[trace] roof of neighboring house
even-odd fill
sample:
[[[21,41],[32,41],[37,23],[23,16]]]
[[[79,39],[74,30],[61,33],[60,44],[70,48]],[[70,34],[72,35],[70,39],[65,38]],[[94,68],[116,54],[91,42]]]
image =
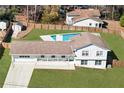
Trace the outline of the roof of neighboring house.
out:
[[[67,13],[67,15],[77,15],[81,16],[85,18],[89,17],[100,16],[100,11],[97,9],[75,9],[75,10]]]
[[[93,45],[92,44],[105,49],[109,49],[105,42],[104,42],[100,36],[97,36],[92,34],[88,32],[83,32],[83,33],[79,35],[72,38],[71,40],[71,44],[73,49],[78,49],[89,45]]]
[[[24,25],[20,22],[17,22],[13,23],[13,25],[23,26]]]
[[[72,50],[70,46],[70,43],[68,42],[64,42],[58,41],[54,42],[50,41],[13,41],[11,45],[11,54],[65,54],[70,55],[68,54],[73,54]]]
[[[94,19],[94,17],[98,17],[100,16],[100,11],[97,9],[75,9],[75,10],[67,13],[67,15],[69,15],[74,16],[73,21],[75,22],[83,19],[92,18]],[[100,21],[99,17],[98,19],[96,20],[94,21]]]
[[[99,18],[80,18],[76,20],[74,19],[73,18],[74,23],[75,23],[89,19],[91,19],[97,22],[102,23],[104,22]]]

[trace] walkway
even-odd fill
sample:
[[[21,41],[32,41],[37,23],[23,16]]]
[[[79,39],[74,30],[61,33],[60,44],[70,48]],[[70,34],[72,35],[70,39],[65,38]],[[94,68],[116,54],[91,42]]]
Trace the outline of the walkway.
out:
[[[18,63],[14,64],[11,64],[10,68],[7,75],[6,80],[5,80],[3,88],[27,88],[28,85],[30,81],[30,79],[32,75],[33,70],[35,65],[35,63],[29,63],[31,64],[25,63],[27,64],[23,63]]]

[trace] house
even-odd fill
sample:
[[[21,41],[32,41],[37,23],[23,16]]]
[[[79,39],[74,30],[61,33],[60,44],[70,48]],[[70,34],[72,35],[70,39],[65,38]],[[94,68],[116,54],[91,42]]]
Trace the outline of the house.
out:
[[[13,31],[16,31],[21,32],[23,27],[23,24],[18,22],[17,23],[13,23],[12,28]]]
[[[13,33],[12,37],[15,38],[17,37],[18,33],[22,31],[23,25],[22,23],[16,22],[17,23],[13,23],[12,27]]]
[[[100,16],[100,11],[96,9],[74,9],[76,10],[67,13],[66,16],[66,23],[67,25],[78,26],[91,27],[102,28],[103,23],[104,25],[103,21],[99,18]]]
[[[9,24],[7,21],[0,21],[0,31],[2,31],[6,30]]]
[[[79,35],[72,38],[71,41],[66,42],[62,41],[14,41],[12,42],[10,52],[11,52],[12,62],[17,63],[30,63],[35,62],[36,64],[36,68],[40,68],[40,69],[44,68],[51,69],[75,69],[75,66],[81,67],[94,68],[105,69],[107,65],[107,56],[109,49],[105,43],[101,38],[100,36],[97,36],[87,32],[84,32]]]

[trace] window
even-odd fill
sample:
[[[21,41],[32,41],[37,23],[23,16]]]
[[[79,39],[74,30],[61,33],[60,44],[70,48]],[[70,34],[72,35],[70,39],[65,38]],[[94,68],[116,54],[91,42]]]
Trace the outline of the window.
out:
[[[54,54],[53,56],[52,54],[51,58],[55,58]]]
[[[96,56],[102,56],[103,55],[103,51],[96,51]]]
[[[89,23],[89,26],[93,25],[91,24],[93,23]]]
[[[65,58],[65,56],[60,56],[63,58]]]
[[[89,55],[88,51],[82,51],[82,56],[88,56]]]
[[[21,58],[30,58],[30,56],[18,56]]]
[[[96,24],[96,28],[98,26],[97,22]]]
[[[87,60],[81,60],[81,65],[87,65]]]
[[[102,61],[100,60],[95,60],[95,65],[101,65],[102,63]]]
[[[42,55],[41,54],[41,58],[44,58],[46,56]]]

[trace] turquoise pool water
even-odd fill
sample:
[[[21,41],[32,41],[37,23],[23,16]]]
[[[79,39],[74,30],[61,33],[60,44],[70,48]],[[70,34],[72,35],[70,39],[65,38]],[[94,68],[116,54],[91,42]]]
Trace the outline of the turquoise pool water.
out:
[[[63,41],[68,41],[73,37],[79,35],[79,33],[74,33],[70,34],[62,34],[63,38]],[[56,41],[56,35],[52,35],[51,37]]]

